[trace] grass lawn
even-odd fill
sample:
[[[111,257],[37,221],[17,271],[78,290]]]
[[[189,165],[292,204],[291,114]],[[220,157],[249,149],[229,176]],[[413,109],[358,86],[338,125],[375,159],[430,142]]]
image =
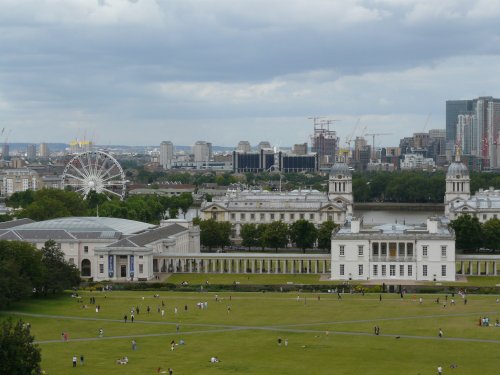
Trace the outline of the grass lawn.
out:
[[[172,367],[175,374],[346,374],[436,374],[438,365],[443,366],[445,375],[499,374],[500,327],[478,327],[479,316],[489,316],[492,323],[500,316],[500,304],[496,303],[496,296],[469,296],[466,306],[460,297],[455,297],[456,305],[451,305],[451,295],[445,308],[445,296],[441,294],[439,304],[435,303],[436,295],[408,295],[402,300],[398,294],[384,294],[379,302],[379,294],[344,295],[340,301],[336,294],[254,293],[217,293],[201,293],[160,292],[160,298],[153,298],[154,292],[116,292],[100,293],[82,292],[82,303],[66,295],[57,299],[25,301],[0,315],[0,319],[13,315],[31,323],[32,331],[42,350],[42,366],[47,374],[156,374],[156,369]],[[71,357],[85,355],[86,365],[72,368]],[[97,314],[94,306],[87,304],[92,294],[101,308]],[[135,315],[135,322],[130,324],[130,310],[138,306],[141,312]],[[129,365],[118,365],[115,360],[128,355]],[[177,344],[182,337],[186,345],[177,345],[172,352],[169,343],[174,339]],[[195,304],[207,301],[208,309],[198,309]],[[61,341],[61,332],[69,332],[69,341]],[[372,333],[376,324],[382,331],[378,337]],[[131,339],[137,340],[137,351],[131,349]],[[208,362],[211,356],[217,356],[221,363]],[[439,327],[444,331],[444,338],[438,338]],[[99,328],[104,328],[104,338],[98,335]],[[129,321],[125,324],[122,317],[129,314]],[[279,336],[284,340],[281,346],[276,343]],[[166,310],[163,318],[157,308]],[[151,313],[145,312],[149,304]],[[450,369],[451,363],[459,367]],[[85,302],[89,308],[81,308]]]

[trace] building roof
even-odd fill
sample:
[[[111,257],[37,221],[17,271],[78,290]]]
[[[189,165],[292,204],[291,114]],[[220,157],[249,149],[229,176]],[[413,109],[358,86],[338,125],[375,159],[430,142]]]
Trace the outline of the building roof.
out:
[[[60,218],[38,222],[32,222],[16,227],[16,230],[62,230],[73,233],[74,232],[100,233],[105,232],[119,232],[125,235],[132,235],[157,226],[154,225],[132,220],[104,217],[67,217],[63,218]]]
[[[125,247],[129,248],[134,247],[143,247],[151,243],[161,240],[163,240],[169,237],[189,230],[189,229],[178,224],[174,224],[164,227],[156,228],[156,229],[122,239],[119,241],[111,244],[106,247]]]
[[[290,192],[271,192],[259,190],[247,190],[242,192],[233,191],[221,199],[217,199],[212,202],[203,202],[201,210],[204,211],[210,207],[217,206],[232,211],[257,211],[261,210],[268,211],[287,211],[291,210],[308,211],[317,211],[325,207],[332,206],[336,207],[340,210],[344,210],[343,205],[329,200],[327,194],[314,190],[294,190]]]
[[[341,174],[342,175],[351,176],[352,173],[347,164],[343,162],[338,162],[340,163],[335,163],[330,170],[330,175],[334,176],[337,175]]]
[[[495,211],[500,212],[500,190],[488,189],[490,190],[481,190],[471,197],[465,201],[455,201],[451,202],[451,209],[457,211],[466,211],[467,209],[471,209],[471,211]]]
[[[469,176],[469,172],[467,168],[462,162],[453,161],[448,168],[447,175],[447,177],[454,177],[458,175],[463,176]]]
[[[7,229],[16,227],[22,225],[31,223],[35,223],[34,222],[32,219],[26,218],[22,218],[24,219],[13,220],[5,222],[0,223],[0,229]]]

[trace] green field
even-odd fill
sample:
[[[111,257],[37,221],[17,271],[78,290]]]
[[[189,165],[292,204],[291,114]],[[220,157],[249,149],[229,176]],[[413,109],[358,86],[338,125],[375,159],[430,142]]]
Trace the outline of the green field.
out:
[[[42,367],[47,374],[156,374],[157,368],[173,368],[176,374],[436,374],[438,365],[444,366],[444,374],[484,375],[500,373],[500,327],[478,327],[479,316],[489,316],[492,323],[500,316],[500,304],[496,302],[496,296],[469,296],[467,305],[455,295],[456,305],[452,306],[449,295],[447,307],[434,302],[438,295],[407,295],[402,300],[398,294],[384,294],[379,302],[379,294],[344,295],[340,301],[336,294],[256,293],[218,293],[219,302],[215,302],[215,293],[160,292],[160,298],[153,298],[154,292],[115,292],[102,293],[83,292],[81,303],[68,295],[55,299],[23,302],[1,316],[14,315],[31,324],[33,333],[42,350]],[[134,323],[123,323],[123,316],[136,306],[141,307]],[[72,369],[71,358],[85,355],[86,365]],[[92,294],[102,308],[98,314],[88,302]],[[172,352],[169,344],[173,339],[178,343],[182,337],[186,345],[177,345]],[[127,355],[130,362],[126,365],[116,364],[116,360]],[[196,302],[208,301],[208,309],[197,309]],[[163,300],[166,306],[164,318],[157,311]],[[62,331],[70,334],[67,343],[60,339]],[[279,337],[288,341],[288,346],[276,344]],[[377,325],[382,330],[379,336],[374,335],[373,328]],[[131,349],[131,339],[137,340],[137,351]],[[220,363],[209,363],[211,356],[218,356]],[[444,338],[438,338],[439,327],[444,331]],[[104,329],[104,338],[98,335],[99,328]],[[145,313],[148,304],[152,309],[150,314]],[[440,303],[445,300],[445,295],[439,295]],[[178,323],[181,331],[175,331]]]

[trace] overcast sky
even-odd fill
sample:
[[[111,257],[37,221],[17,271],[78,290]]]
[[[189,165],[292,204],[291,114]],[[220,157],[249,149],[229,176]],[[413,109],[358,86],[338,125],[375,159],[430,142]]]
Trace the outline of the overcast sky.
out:
[[[201,139],[217,145],[233,146],[243,139],[255,144],[266,139],[274,145],[285,146],[308,141],[312,128],[311,116],[324,116],[338,121],[333,126],[344,142],[347,137],[376,132],[391,133],[375,141],[377,145],[398,145],[400,138],[419,131],[445,127],[445,101],[488,95],[500,97],[500,0],[191,0],[0,0],[0,128],[12,129],[9,140],[13,142],[66,142],[86,136],[101,144],[155,145],[166,139],[178,145],[190,145]]]

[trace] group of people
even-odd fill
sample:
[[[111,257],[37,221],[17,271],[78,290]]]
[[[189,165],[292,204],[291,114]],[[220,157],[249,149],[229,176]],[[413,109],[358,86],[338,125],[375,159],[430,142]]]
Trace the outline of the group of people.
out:
[[[72,363],[73,367],[76,367],[77,366],[77,362],[78,360],[77,356],[73,356],[72,359]],[[80,363],[83,367],[84,363],[84,357],[82,354],[80,357]]]

